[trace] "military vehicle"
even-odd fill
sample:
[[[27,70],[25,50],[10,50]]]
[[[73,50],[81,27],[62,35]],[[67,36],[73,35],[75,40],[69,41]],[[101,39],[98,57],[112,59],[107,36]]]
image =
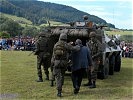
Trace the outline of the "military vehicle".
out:
[[[102,43],[103,48],[103,52],[100,58],[100,62],[97,74],[99,79],[104,79],[108,77],[108,75],[113,75],[115,70],[116,71],[119,72],[121,67],[121,50],[119,44],[120,46],[120,41],[115,37],[111,37],[111,38],[103,31],[103,27],[106,27],[104,26],[98,26],[95,24],[92,23],[94,22],[88,21],[88,16],[84,16],[84,21],[82,22],[80,21],[67,23],[70,25],[68,26],[57,26],[49,27],[47,32],[50,34],[51,34],[49,38],[49,44],[51,48],[49,49],[51,50],[56,42],[58,41],[59,37],[60,34],[63,33],[67,34],[68,38],[68,42],[73,41],[75,41],[77,39],[81,39],[83,43],[83,45],[86,45],[86,43],[89,39],[89,36],[90,32],[95,31],[97,35],[97,39]]]

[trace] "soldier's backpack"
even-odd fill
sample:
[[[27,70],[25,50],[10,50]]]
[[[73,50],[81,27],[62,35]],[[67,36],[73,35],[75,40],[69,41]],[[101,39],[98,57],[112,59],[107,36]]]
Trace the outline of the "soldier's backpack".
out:
[[[59,41],[60,42],[57,42],[53,50],[54,50],[55,59],[57,57],[61,57],[65,55],[66,51],[66,49],[64,43],[63,43]]]
[[[47,39],[43,37],[40,37],[38,41],[39,46],[39,50],[42,51],[48,51],[46,50],[47,48]]]

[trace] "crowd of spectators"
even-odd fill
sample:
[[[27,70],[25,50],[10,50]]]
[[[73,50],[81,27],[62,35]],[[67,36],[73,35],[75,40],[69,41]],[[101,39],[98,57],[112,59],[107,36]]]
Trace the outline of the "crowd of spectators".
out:
[[[124,41],[122,41],[120,45],[122,50],[122,57],[124,57],[133,58],[133,42],[129,43],[128,43]]]
[[[35,38],[27,37],[16,37],[12,38],[7,38],[9,39],[5,38],[0,38],[0,50],[14,50],[29,51],[33,51],[35,48]],[[122,57],[124,57],[133,58],[133,42],[129,43],[127,43],[124,41],[123,40],[120,44],[122,51]]]
[[[0,50],[17,50],[26,51],[30,51],[35,49],[35,42],[34,44],[35,40],[36,39],[29,37],[15,37],[13,38],[7,38],[9,39],[5,38],[0,38]]]

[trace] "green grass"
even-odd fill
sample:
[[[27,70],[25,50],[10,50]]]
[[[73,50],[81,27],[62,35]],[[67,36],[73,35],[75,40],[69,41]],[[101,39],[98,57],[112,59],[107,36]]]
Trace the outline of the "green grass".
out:
[[[26,19],[22,17],[18,17],[14,15],[6,14],[0,12],[0,14],[5,16],[6,17],[16,21],[19,22],[21,21],[26,23],[30,25],[33,23],[31,21]]]
[[[18,17],[14,15],[13,15],[2,13],[0,11],[0,15],[4,15],[4,16],[17,22],[23,27],[28,26],[33,26],[32,22],[31,21],[26,19],[22,17]],[[51,26],[55,26],[62,25],[64,23],[54,21],[50,21]],[[48,24],[41,24],[40,26],[44,26],[48,26]],[[39,26],[36,25],[34,25],[35,27],[39,29]],[[25,22],[23,23],[20,22]]]
[[[29,56],[27,55],[31,52],[17,51],[0,51],[1,53],[0,59],[1,63],[0,70],[1,68],[1,78],[0,82],[1,89],[0,93],[3,98],[6,99],[19,99],[23,100],[27,99],[42,100],[49,99],[47,100],[54,99],[59,99],[56,95],[56,87],[50,87],[49,85],[50,81],[46,81],[41,83],[34,82],[37,78],[36,63],[36,56],[33,55]],[[86,87],[82,86],[78,95],[73,95],[73,90],[72,83],[69,75],[65,76],[65,82],[63,88],[63,95],[62,99],[68,99],[66,100],[75,99],[82,100],[80,99],[89,100],[98,100],[102,99],[107,100],[121,99],[126,100],[132,100],[133,96],[133,73],[132,75],[133,67],[133,59],[129,58],[123,58],[122,61],[122,67],[120,72],[115,72],[114,75],[108,77],[108,79],[102,80],[97,79],[97,88],[93,89],[90,89]],[[87,79],[85,78],[82,83],[83,84],[87,82]]]
[[[55,26],[64,25],[62,22],[52,21],[48,21],[50,22],[50,26]],[[47,24],[42,24],[39,26],[49,26],[48,22]]]
[[[133,31],[107,31],[105,32],[109,35],[121,34],[119,35],[133,35]]]

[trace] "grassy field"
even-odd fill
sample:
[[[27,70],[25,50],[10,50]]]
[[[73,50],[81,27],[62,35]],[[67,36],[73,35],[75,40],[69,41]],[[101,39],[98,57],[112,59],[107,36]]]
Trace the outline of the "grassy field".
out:
[[[18,16],[8,14],[0,13],[0,14],[5,16],[5,17],[9,18],[18,22],[21,21],[26,23],[30,25],[33,23],[31,21],[26,19],[22,17],[16,17]]]
[[[36,63],[36,56],[33,55],[29,56],[27,55],[31,52],[17,51],[0,51],[1,54],[0,59],[1,62],[0,71],[1,76],[0,81],[0,85],[1,89],[0,94],[0,98],[7,99],[5,100],[18,99],[25,100],[29,99],[38,100],[43,100],[48,99],[46,100],[55,99],[61,99],[57,97],[56,96],[56,87],[50,87],[49,83],[51,82],[49,81],[45,81],[41,83],[34,82],[37,78]],[[132,75],[133,67],[133,59],[129,58],[123,58],[122,61],[122,67],[120,72],[115,72],[114,76],[109,76],[108,79],[102,80],[97,79],[97,88],[93,89],[89,89],[89,88],[82,86],[80,91],[78,95],[73,95],[73,90],[72,83],[69,75],[65,76],[65,82],[63,88],[63,97],[60,98],[68,100],[74,99],[77,100],[75,99],[82,100],[80,99],[89,100],[112,100],[116,99],[131,100],[133,99],[133,73]],[[84,78],[82,84],[86,83],[88,79]]]
[[[118,34],[123,35],[133,35],[133,31],[107,31],[105,32],[109,35],[113,35],[117,34],[120,35]]]

